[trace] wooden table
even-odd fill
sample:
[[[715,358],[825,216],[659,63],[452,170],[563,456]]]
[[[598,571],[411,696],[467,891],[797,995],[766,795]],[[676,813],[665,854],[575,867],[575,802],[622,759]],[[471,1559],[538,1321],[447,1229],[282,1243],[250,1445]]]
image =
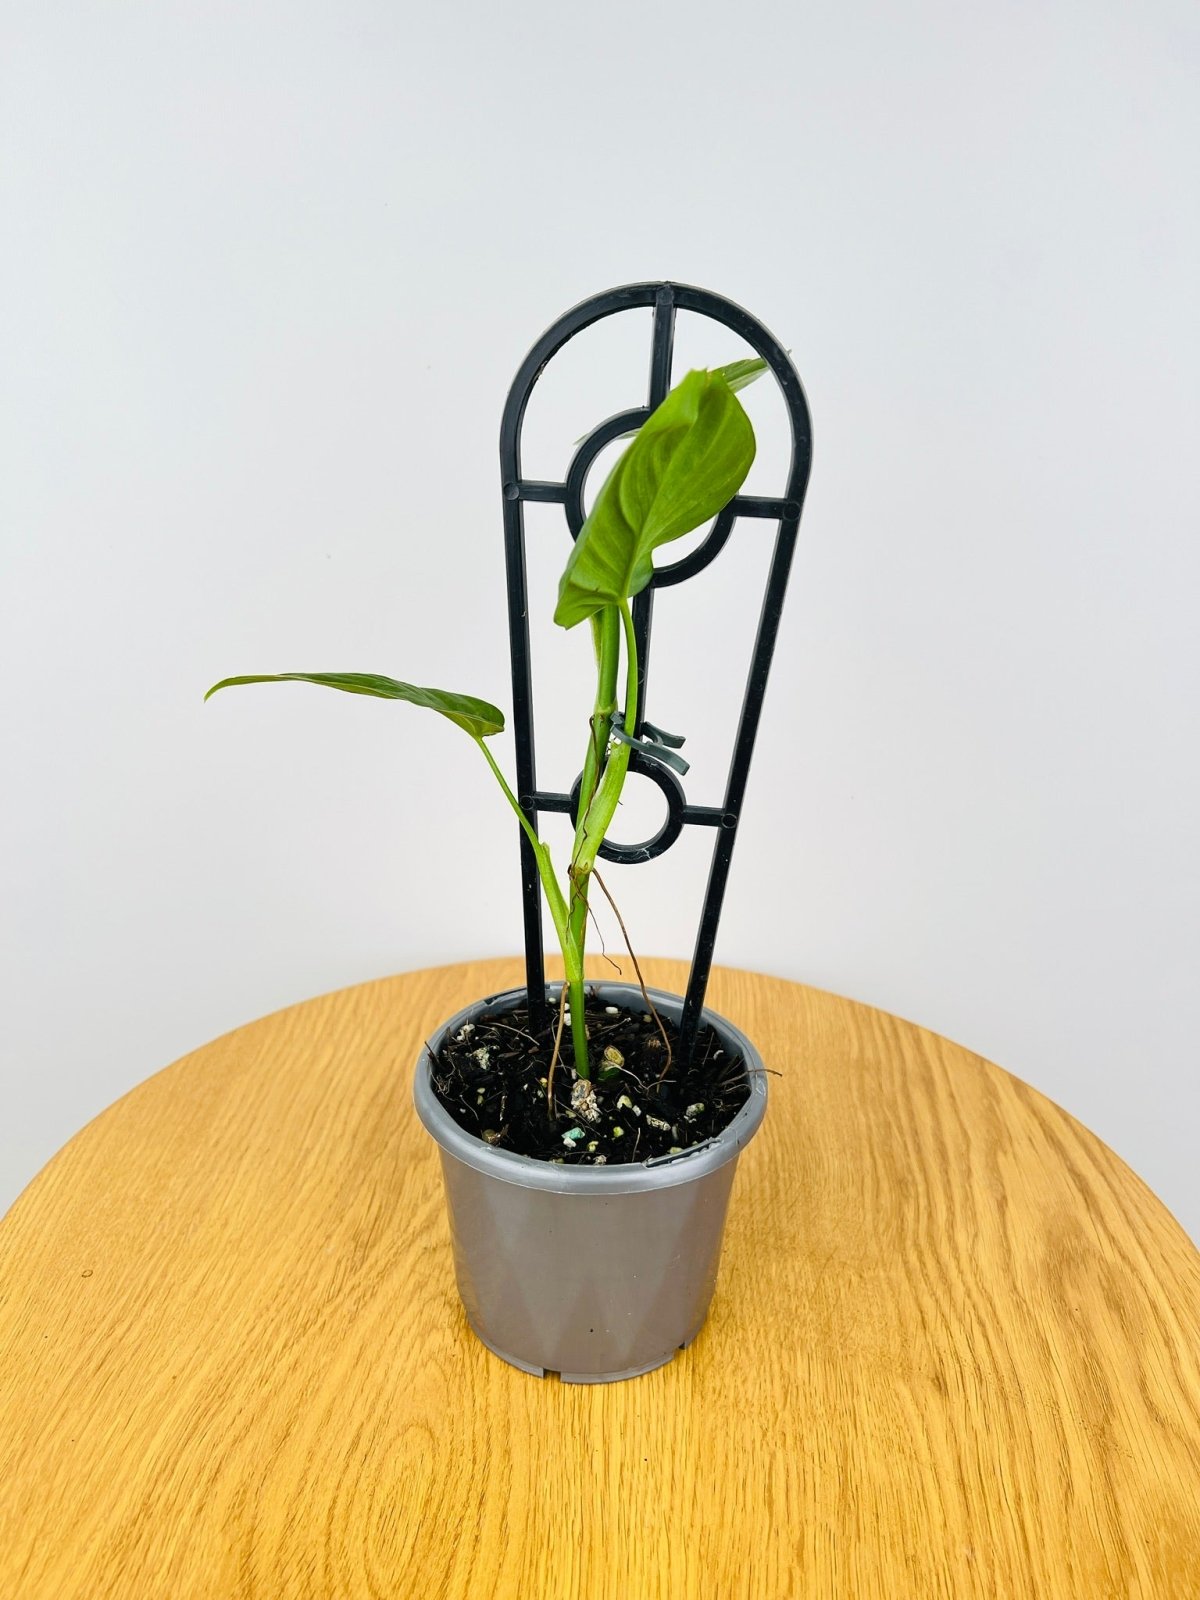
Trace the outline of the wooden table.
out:
[[[696,1344],[666,1368],[626,1384],[580,1388],[528,1377],[494,1359],[468,1332],[454,1289],[435,1153],[410,1109],[410,1074],[421,1037],[468,999],[520,981],[517,963],[501,961],[410,974],[317,999],[235,1031],[151,1078],[75,1137],[23,1195],[0,1229],[0,1595],[6,1600],[192,1600],[196,1597],[660,1600],[813,1597],[829,1600],[1200,1597],[1200,1255],[1146,1187],[1094,1137],[1032,1089],[961,1048],[880,1012],[786,982],[725,970],[714,975],[711,1002],[755,1037],[776,1077],[765,1129],[741,1163],[714,1312]],[[661,961],[647,977],[677,989],[683,969]]]

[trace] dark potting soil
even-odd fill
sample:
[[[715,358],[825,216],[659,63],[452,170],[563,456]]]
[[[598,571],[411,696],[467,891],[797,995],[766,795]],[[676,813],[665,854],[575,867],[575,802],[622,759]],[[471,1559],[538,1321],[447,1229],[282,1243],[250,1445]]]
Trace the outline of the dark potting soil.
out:
[[[572,1165],[626,1164],[679,1152],[722,1132],[749,1097],[750,1085],[743,1057],[727,1052],[713,1028],[701,1026],[689,1063],[681,1061],[678,1026],[659,1012],[660,1024],[648,1009],[620,1010],[589,993],[586,1010],[593,1075],[589,1088],[573,1072],[569,1024],[565,1027],[553,1081],[553,1112],[548,1101],[547,1082],[557,1024],[557,1009],[541,1032],[531,1030],[527,1005],[469,1022],[443,1042],[430,1077],[439,1100],[459,1126],[497,1148],[540,1159]]]

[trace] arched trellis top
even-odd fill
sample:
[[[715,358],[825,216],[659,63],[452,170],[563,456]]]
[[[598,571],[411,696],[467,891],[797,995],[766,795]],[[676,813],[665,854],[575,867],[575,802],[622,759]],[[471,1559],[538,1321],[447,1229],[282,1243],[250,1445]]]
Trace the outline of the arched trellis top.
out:
[[[716,838],[683,1013],[683,1048],[689,1049],[702,1009],[745,789],[811,465],[811,421],[800,379],[787,353],[760,322],[736,304],[702,289],[666,282],[627,285],[590,298],[566,313],[533,346],[514,379],[504,410],[500,440],[518,795],[523,811],[536,831],[539,812],[575,812],[579,780],[571,792],[538,788],[527,605],[524,505],[529,502],[562,504],[571,537],[576,537],[584,520],[583,491],[588,470],[604,446],[641,425],[670,389],[676,311],[699,313],[733,330],[767,363],[782,392],[791,425],[792,449],[786,489],[781,497],[738,495],[723,511],[702,543],[683,558],[658,568],[650,585],[635,598],[633,612],[639,659],[639,729],[645,725],[654,592],[690,578],[716,558],[740,518],[764,519],[778,524],[722,805],[689,805],[677,776],[633,750],[629,770],[646,774],[664,790],[668,809],[666,822],[653,838],[634,846],[606,843],[600,853],[608,859],[629,862],[648,861],[671,846],[685,826],[712,827]],[[609,417],[579,444],[562,481],[532,480],[521,475],[521,433],[529,397],[548,362],[572,337],[609,315],[640,308],[654,308],[647,403]],[[540,886],[532,847],[522,829],[520,837],[528,993],[535,1020],[544,1020],[546,1005]]]

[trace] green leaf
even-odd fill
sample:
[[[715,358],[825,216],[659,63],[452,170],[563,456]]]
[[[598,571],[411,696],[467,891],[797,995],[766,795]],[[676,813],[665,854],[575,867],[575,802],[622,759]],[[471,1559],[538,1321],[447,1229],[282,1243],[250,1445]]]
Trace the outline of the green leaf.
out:
[[[279,682],[306,682],[350,693],[403,701],[438,712],[476,738],[484,738],[503,732],[504,714],[492,704],[471,696],[415,686],[383,676],[358,673],[285,673],[281,674],[236,676],[222,680],[207,690],[205,701],[222,688],[245,684]]]
[[[739,489],[755,456],[755,440],[750,421],[720,370],[690,372],[649,417],[611,471],[573,547],[560,583],[555,622],[568,629],[608,605],[623,602],[644,588],[653,574],[652,553],[658,546],[687,534],[721,510]]]

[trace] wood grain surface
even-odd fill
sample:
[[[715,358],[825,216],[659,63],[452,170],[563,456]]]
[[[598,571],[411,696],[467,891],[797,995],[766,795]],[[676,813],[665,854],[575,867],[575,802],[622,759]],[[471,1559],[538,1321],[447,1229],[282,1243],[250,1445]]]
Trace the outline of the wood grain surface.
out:
[[[725,970],[715,973],[710,1002],[753,1035],[774,1070],[767,1123],[739,1169],[714,1313],[695,1345],[666,1368],[625,1384],[577,1388],[510,1370],[469,1335],[455,1292],[435,1153],[410,1108],[411,1071],[422,1036],[466,1001],[520,981],[516,961],[417,972],[317,999],[228,1034],[144,1083],[71,1140],[0,1225],[0,1596],[3,1600],[286,1599],[667,1600],[809,1597],[874,1600],[1117,1600],[1200,1597],[1200,1256],[1152,1193],[1100,1142],[1036,1092],[961,1048],[880,1012],[779,980]],[[678,989],[684,969],[657,961],[651,980]]]

